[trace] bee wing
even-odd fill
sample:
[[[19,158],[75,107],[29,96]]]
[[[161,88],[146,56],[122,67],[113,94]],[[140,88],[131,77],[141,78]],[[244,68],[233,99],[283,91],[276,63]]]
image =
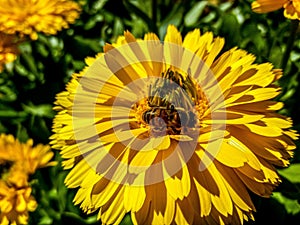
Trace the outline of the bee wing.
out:
[[[191,141],[194,139],[190,137],[191,136],[185,135],[170,135],[169,134],[170,138],[180,141]]]

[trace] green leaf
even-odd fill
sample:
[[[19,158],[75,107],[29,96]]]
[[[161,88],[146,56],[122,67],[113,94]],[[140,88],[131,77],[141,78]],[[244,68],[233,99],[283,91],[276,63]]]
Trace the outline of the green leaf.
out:
[[[288,180],[293,183],[300,183],[300,163],[296,163],[298,164],[292,164],[287,168],[278,170],[278,173],[282,176],[286,178]]]
[[[34,81],[36,79],[42,82],[43,80],[44,82],[44,74],[38,71],[36,59],[33,56],[33,55],[26,52],[25,51],[22,55],[23,62],[26,66],[26,69],[32,73],[32,75],[26,73],[24,74],[29,80]],[[31,76],[33,75],[34,77]]]
[[[9,101],[7,102],[15,101],[17,99],[17,95],[13,89],[11,88],[6,84],[7,85],[4,85],[0,86],[0,97],[1,101]]]
[[[96,224],[101,224],[95,219],[97,219],[97,215],[92,216],[87,219],[82,218],[81,215],[79,215],[75,213],[66,211],[62,213],[61,224],[74,224],[79,225]]]
[[[93,1],[93,6],[92,7],[94,12],[96,12],[101,9],[102,9],[104,5],[105,5],[108,0],[99,0],[97,1]]]
[[[102,22],[104,20],[104,16],[102,15],[96,15],[92,17],[87,21],[89,22],[85,23],[84,28],[85,30],[89,30],[95,27],[98,22]]]
[[[83,54],[88,55],[90,54],[90,50],[92,50],[96,52],[100,52],[101,51],[101,47],[98,39],[90,39],[83,36],[76,35],[74,38],[74,44],[78,46],[76,50],[81,52]]]
[[[236,46],[239,43],[240,39],[240,26],[237,19],[235,15],[231,14],[225,14],[223,18],[223,21],[220,30],[220,35],[226,37],[226,41],[227,45],[230,45],[230,47]]]
[[[48,225],[53,224],[53,220],[49,217],[48,216],[47,214],[46,216],[42,217],[38,224],[41,225],[47,225],[50,224]]]
[[[54,111],[52,109],[52,105],[48,104],[35,105],[31,104],[28,105],[22,104],[24,111],[35,116],[41,117],[52,118],[54,115]]]
[[[124,30],[124,26],[120,18],[116,18],[114,24],[113,29],[113,33],[114,37],[116,37],[123,34]]]
[[[177,27],[179,27],[180,23],[182,22],[184,11],[184,7],[180,3],[176,3],[172,9],[172,10],[167,16],[161,23],[161,24],[159,28],[159,34],[160,38],[163,38],[166,33],[167,27],[171,24]]]
[[[27,116],[27,113],[23,112],[20,112],[12,110],[0,110],[0,118],[8,118],[19,117],[23,117],[23,118]]]
[[[122,221],[121,221],[120,225],[133,225],[130,215],[131,214],[126,214]]]
[[[274,192],[272,196],[274,198],[279,202],[284,205],[285,209],[286,209],[287,213],[294,215],[300,212],[300,205],[297,200],[293,200],[286,197],[279,192]]]
[[[127,10],[133,13],[140,18],[147,24],[148,24],[149,28],[153,31],[157,30],[156,29],[156,24],[154,24],[152,19],[144,12],[139,8],[133,4],[129,1],[127,0],[123,0],[123,2]]]
[[[187,26],[191,26],[195,24],[198,20],[199,19],[203,12],[203,11],[207,5],[207,1],[199,1],[201,2],[197,2],[187,13],[184,18],[184,24]]]
[[[65,210],[66,206],[66,199],[67,191],[68,191],[65,185],[64,184],[65,173],[61,173],[57,175],[58,183],[56,192],[57,196],[58,204],[60,212],[63,212]]]
[[[17,132],[16,137],[22,142],[26,142],[29,138],[29,137],[26,127],[25,127],[20,124],[18,124]]]

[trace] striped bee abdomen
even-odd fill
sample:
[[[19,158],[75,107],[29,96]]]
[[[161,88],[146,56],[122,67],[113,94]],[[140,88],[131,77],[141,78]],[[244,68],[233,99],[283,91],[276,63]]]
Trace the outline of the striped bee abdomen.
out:
[[[194,100],[197,99],[196,92],[191,89],[192,83],[188,77],[184,79],[182,75],[176,72],[174,72],[169,69],[168,68],[167,72],[162,74],[162,79],[157,79],[155,83],[149,87],[149,93],[147,98],[148,108],[142,115],[142,119],[145,123],[150,125],[151,129],[154,133],[158,133],[166,131],[168,135],[179,135],[186,128],[192,128],[196,127],[197,123],[197,118],[194,107]]]

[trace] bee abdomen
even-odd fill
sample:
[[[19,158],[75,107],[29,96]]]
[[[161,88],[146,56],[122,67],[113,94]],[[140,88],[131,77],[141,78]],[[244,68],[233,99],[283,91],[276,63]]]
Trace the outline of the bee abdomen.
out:
[[[192,128],[196,126],[196,121],[197,121],[195,113],[191,111],[186,111],[183,109],[178,109],[178,110],[172,105],[168,107],[154,107],[144,112],[142,116],[144,122],[148,124],[155,130],[167,129],[168,134],[174,135],[175,134],[177,135],[181,133],[182,128],[185,127]]]

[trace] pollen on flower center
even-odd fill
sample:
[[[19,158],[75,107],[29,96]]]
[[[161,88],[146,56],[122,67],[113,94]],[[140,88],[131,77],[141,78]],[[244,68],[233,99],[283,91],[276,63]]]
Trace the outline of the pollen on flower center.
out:
[[[148,96],[137,103],[133,107],[136,113],[136,117],[142,126],[150,128],[152,134],[156,136],[167,135],[178,135],[186,133],[199,127],[199,120],[204,111],[207,109],[207,101],[200,87],[194,83],[189,75],[184,75],[176,71],[174,71],[169,68],[166,72],[161,74],[161,76],[153,83],[149,85]]]

